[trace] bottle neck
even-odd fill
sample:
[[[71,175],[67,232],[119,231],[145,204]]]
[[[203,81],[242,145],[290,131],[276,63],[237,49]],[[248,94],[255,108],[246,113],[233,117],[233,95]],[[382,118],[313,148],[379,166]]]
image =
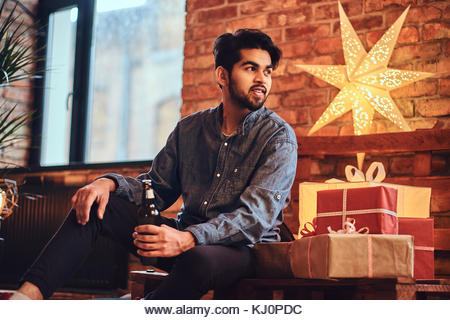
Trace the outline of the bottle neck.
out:
[[[143,198],[145,209],[146,207],[145,214],[147,216],[158,216],[159,214],[158,210],[156,208],[155,201],[155,197],[153,189],[151,185],[151,181],[149,180],[144,180],[143,183],[144,193]]]

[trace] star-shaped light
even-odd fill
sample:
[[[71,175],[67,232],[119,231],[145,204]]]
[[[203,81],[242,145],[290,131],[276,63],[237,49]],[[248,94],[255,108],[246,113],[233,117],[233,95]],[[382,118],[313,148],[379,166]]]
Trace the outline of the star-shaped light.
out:
[[[367,53],[344,11],[340,2],[338,2],[339,7],[341,32],[344,55],[346,65],[296,65],[300,68],[340,89],[341,90],[308,133],[310,135],[350,110],[353,111],[354,135],[361,135],[370,133],[374,111],[378,112],[398,126],[403,131],[412,131],[388,92],[392,90],[434,75],[430,73],[392,69],[387,67],[403,23],[407,14],[409,6],[403,13],[368,53]]]

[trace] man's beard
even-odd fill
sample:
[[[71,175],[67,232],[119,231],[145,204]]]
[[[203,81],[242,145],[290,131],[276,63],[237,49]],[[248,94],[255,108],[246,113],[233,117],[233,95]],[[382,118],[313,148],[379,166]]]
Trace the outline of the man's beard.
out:
[[[235,84],[234,81],[230,81],[229,86],[230,97],[240,106],[244,109],[248,109],[251,111],[255,111],[261,108],[264,104],[267,98],[267,94],[261,102],[252,102],[249,96],[250,95],[239,94],[235,88]]]

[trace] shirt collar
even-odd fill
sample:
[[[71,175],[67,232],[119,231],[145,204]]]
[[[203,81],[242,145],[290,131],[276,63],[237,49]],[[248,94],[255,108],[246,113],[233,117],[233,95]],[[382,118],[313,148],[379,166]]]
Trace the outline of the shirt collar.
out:
[[[266,111],[267,110],[265,106],[262,106],[262,107],[255,111],[253,111],[246,115],[246,116],[240,125],[238,126],[237,131],[237,135],[239,135],[243,136],[246,134],[246,130],[262,116]],[[218,128],[220,136],[222,132],[221,128],[223,120],[223,103],[220,103],[218,107],[216,107],[216,127]]]
[[[247,134],[246,133],[248,129],[249,130],[253,124],[257,122],[258,120],[266,111],[267,110],[265,106],[263,106],[258,109],[248,114],[247,115],[244,119],[242,123],[238,128],[238,134],[243,135]]]

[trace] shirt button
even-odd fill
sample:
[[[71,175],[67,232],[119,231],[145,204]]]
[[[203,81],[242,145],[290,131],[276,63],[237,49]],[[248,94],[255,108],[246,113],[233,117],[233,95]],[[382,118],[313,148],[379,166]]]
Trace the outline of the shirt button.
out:
[[[220,173],[216,173],[218,174],[215,176],[220,177]]]
[[[237,173],[238,171],[237,167],[235,170],[234,168],[234,173]]]
[[[225,141],[224,146],[228,146],[228,143],[226,142]]]
[[[279,194],[277,194],[276,197],[279,201],[281,199],[281,195]]]
[[[208,202],[206,201],[205,200],[203,204],[206,205],[207,205]]]

